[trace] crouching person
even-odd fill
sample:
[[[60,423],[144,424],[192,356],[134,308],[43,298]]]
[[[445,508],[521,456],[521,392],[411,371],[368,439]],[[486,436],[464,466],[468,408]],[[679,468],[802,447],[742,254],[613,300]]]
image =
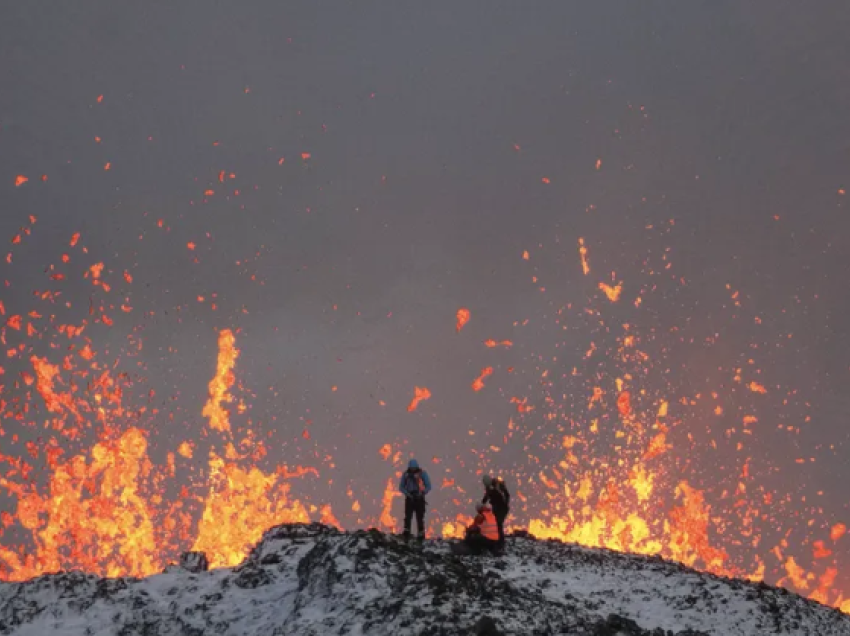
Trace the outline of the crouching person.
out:
[[[490,504],[478,504],[476,507],[477,514],[471,526],[467,528],[464,542],[470,554],[478,555],[488,552],[495,554],[500,552],[499,536],[497,523]]]

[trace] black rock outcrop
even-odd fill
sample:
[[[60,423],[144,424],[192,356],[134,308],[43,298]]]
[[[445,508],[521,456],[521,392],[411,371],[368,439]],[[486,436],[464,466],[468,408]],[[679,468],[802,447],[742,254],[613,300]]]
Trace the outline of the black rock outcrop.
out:
[[[324,636],[330,634],[413,636],[506,636],[510,635],[639,636],[765,636],[769,634],[833,636],[850,636],[850,616],[777,588],[703,574],[674,563],[519,536],[511,537],[504,557],[460,557],[452,555],[446,541],[407,542],[374,530],[344,533],[316,523],[272,527],[239,567],[206,571],[200,554],[181,560],[183,565],[144,579],[105,579],[74,572],[49,575],[21,584],[0,584],[0,635],[62,634],[67,636],[114,635],[203,636],[215,634],[235,636]]]

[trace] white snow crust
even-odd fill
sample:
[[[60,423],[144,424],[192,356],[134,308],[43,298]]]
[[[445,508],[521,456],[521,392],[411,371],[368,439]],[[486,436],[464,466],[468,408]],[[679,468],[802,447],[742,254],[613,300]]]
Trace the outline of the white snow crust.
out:
[[[661,559],[627,555],[523,537],[510,537],[506,556],[460,557],[451,554],[447,541],[408,542],[373,530],[344,533],[314,523],[271,528],[241,566],[196,573],[171,565],[165,573],[143,579],[104,579],[76,572],[47,575],[22,584],[0,583],[0,635],[128,636],[132,635],[159,636],[304,636],[334,634],[382,636],[478,634],[554,634],[594,636],[768,636],[850,636],[850,616],[780,589],[707,575]]]

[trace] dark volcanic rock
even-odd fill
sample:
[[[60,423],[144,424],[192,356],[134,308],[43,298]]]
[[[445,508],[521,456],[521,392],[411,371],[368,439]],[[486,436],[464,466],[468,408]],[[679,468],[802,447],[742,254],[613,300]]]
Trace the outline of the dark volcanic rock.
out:
[[[577,636],[739,636],[850,636],[850,617],[780,589],[706,575],[663,560],[588,549],[516,534],[509,539],[507,554],[502,557],[460,557],[452,554],[446,541],[410,542],[373,530],[345,533],[315,523],[272,527],[238,568],[207,571],[197,557],[149,579],[103,579],[75,572],[48,575],[23,584],[0,584],[0,634],[87,636],[128,635],[185,636],[316,636],[352,634],[375,636],[491,636],[563,634]]]
[[[205,553],[203,552],[185,552],[181,554],[179,565],[186,571],[195,573],[207,571],[209,568],[209,563]]]
[[[490,617],[482,617],[474,627],[474,632],[475,636],[504,636],[504,633],[499,630],[494,619]]]
[[[240,569],[234,579],[234,584],[243,589],[255,589],[261,586],[268,585],[272,583],[274,579],[273,575],[262,568],[249,564]]]

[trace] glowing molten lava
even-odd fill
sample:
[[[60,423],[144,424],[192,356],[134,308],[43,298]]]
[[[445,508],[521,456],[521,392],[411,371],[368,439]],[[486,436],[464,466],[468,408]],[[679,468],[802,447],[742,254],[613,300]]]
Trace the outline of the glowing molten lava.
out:
[[[481,372],[479,376],[473,381],[472,385],[473,391],[480,391],[485,387],[484,383],[484,379],[489,376],[493,373],[493,367],[485,367]]]
[[[471,315],[469,310],[465,308],[461,308],[457,310],[456,317],[456,332],[459,333],[468,322]]]
[[[233,330],[220,331],[214,372],[197,405],[207,425],[184,430],[137,372],[124,372],[96,346],[97,329],[110,326],[104,316],[116,308],[93,296],[85,319],[54,324],[52,314],[10,307],[0,335],[14,372],[1,367],[0,415],[16,424],[15,435],[1,429],[0,494],[9,503],[0,517],[0,580],[23,580],[49,572],[73,568],[108,576],[156,574],[182,550],[204,550],[213,566],[236,565],[267,528],[280,523],[316,520],[341,525],[330,505],[294,495],[296,480],[311,477],[340,493],[333,458],[319,448],[320,415],[272,417],[272,430],[263,430],[236,372],[240,355]],[[475,397],[480,404],[491,398],[512,412],[506,428],[468,429],[477,466],[461,455],[431,461],[445,473],[429,517],[430,531],[453,537],[462,535],[478,493],[463,490],[493,464],[504,473],[514,494],[510,525],[527,526],[533,535],[642,554],[655,554],[719,574],[760,579],[767,576],[817,600],[850,610],[850,600],[841,592],[842,555],[848,527],[834,518],[791,540],[789,534],[805,526],[797,516],[783,527],[769,515],[780,497],[759,483],[752,451],[742,450],[769,417],[748,403],[731,416],[725,430],[702,433],[734,408],[719,387],[693,395],[671,383],[665,343],[656,366],[638,327],[608,320],[604,311],[632,312],[632,303],[611,305],[621,298],[622,283],[587,285],[597,307],[577,308],[572,316],[559,302],[556,331],[577,334],[585,319],[592,341],[558,343],[533,358],[534,380],[513,387],[517,394],[486,390]],[[400,438],[367,446],[390,464],[374,471],[377,488],[371,497],[354,483],[340,489],[348,494],[337,514],[351,526],[350,507],[359,524],[399,531],[398,466],[410,443]],[[89,293],[106,296],[113,285],[133,285],[134,277],[126,270],[89,262],[83,266]],[[743,379],[742,363],[733,372],[736,399],[767,401],[782,391],[773,377],[753,374],[766,384]],[[522,354],[530,342],[484,340],[487,357]],[[454,414],[436,413],[417,433],[454,434]],[[278,453],[303,452],[316,467],[275,465],[268,456],[273,443]],[[432,395],[428,388],[416,386],[406,410],[413,412]],[[495,367],[485,366],[471,386],[479,392]],[[591,273],[583,238],[578,240],[583,275]],[[143,347],[134,330],[126,357],[131,359]],[[469,309],[457,310],[457,333],[470,321]],[[64,280],[65,273],[49,269],[52,284]],[[706,475],[697,471],[701,457],[709,457]],[[83,252],[79,234],[74,234],[69,245]],[[517,442],[523,453],[498,453]],[[678,329],[652,329],[648,332],[678,334]],[[37,297],[54,304],[53,291]],[[505,466],[516,455],[530,460]],[[775,523],[777,537],[767,536]]]
[[[62,370],[88,376],[67,357],[62,368],[34,355],[31,360],[36,376],[36,386],[54,420],[54,427],[68,433],[74,430],[65,420],[69,414],[77,424],[92,413],[105,424],[100,440],[87,452],[59,462],[63,450],[54,444],[44,451],[51,469],[45,495],[30,480],[14,479],[21,471],[13,470],[0,479],[0,486],[18,499],[14,516],[4,512],[1,522],[6,529],[16,522],[31,535],[30,545],[14,549],[0,546],[0,579],[21,581],[46,573],[73,568],[108,576],[146,576],[162,570],[168,558],[187,546],[206,552],[213,566],[236,565],[267,528],[280,523],[309,521],[316,509],[290,497],[289,478],[318,473],[310,468],[297,467],[293,472],[283,467],[266,473],[254,464],[266,453],[261,444],[252,441],[250,435],[241,443],[242,455],[227,439],[231,431],[228,411],[221,405],[232,402],[233,371],[238,352],[232,331],[220,333],[217,375],[210,384],[210,399],[203,411],[212,430],[228,436],[221,440],[226,459],[211,448],[206,478],[199,489],[182,487],[172,504],[163,496],[164,489],[177,491],[176,484],[167,485],[177,469],[175,453],[168,454],[168,469],[157,468],[149,459],[147,433],[134,426],[119,434],[108,422],[127,413],[121,403],[122,391],[106,370],[89,382],[91,402],[78,398],[74,383],[65,391],[57,387],[69,385],[62,378]],[[318,511],[325,523],[338,523],[327,504]],[[184,441],[178,450],[179,457],[192,458],[192,446]],[[89,347],[80,351],[80,357],[98,367]],[[191,508],[201,508],[199,520]]]
[[[584,243],[584,239],[579,237],[579,252],[582,268],[583,274],[587,276],[590,272],[590,268],[587,256],[588,256],[588,251]]]
[[[421,402],[427,400],[431,398],[431,394],[430,390],[424,387],[414,387],[414,396],[407,408],[408,411],[411,412],[416,410]]]
[[[230,431],[230,425],[226,411],[222,407],[222,403],[230,403],[233,399],[229,394],[229,389],[233,386],[235,379],[233,371],[238,353],[234,346],[235,339],[231,330],[223,330],[219,337],[219,351],[216,375],[209,385],[210,398],[203,410],[203,416],[209,418],[209,423],[211,428],[218,431]]]
[[[23,527],[32,532],[35,550],[19,553],[0,547],[0,562],[5,562],[4,578],[21,581],[42,574],[72,567],[109,576],[146,576],[161,566],[161,541],[163,537],[152,518],[148,498],[143,486],[151,472],[144,431],[131,429],[115,440],[99,442],[93,448],[89,459],[78,455],[66,463],[56,465],[50,479],[49,496],[43,497],[28,487],[16,487],[0,478],[0,484],[17,492],[19,497],[17,515]]]
[[[192,549],[206,552],[212,567],[235,566],[243,560],[248,549],[258,541],[265,530],[280,523],[310,522],[310,516],[304,505],[297,501],[289,502],[290,486],[273,473],[266,474],[256,468],[240,468],[237,464],[228,462],[212,453],[210,458],[209,491],[198,530],[198,536]]]
[[[608,299],[612,302],[616,302],[619,300],[622,289],[622,284],[617,284],[613,286],[607,284],[603,282],[599,282],[599,287],[605,294]]]

